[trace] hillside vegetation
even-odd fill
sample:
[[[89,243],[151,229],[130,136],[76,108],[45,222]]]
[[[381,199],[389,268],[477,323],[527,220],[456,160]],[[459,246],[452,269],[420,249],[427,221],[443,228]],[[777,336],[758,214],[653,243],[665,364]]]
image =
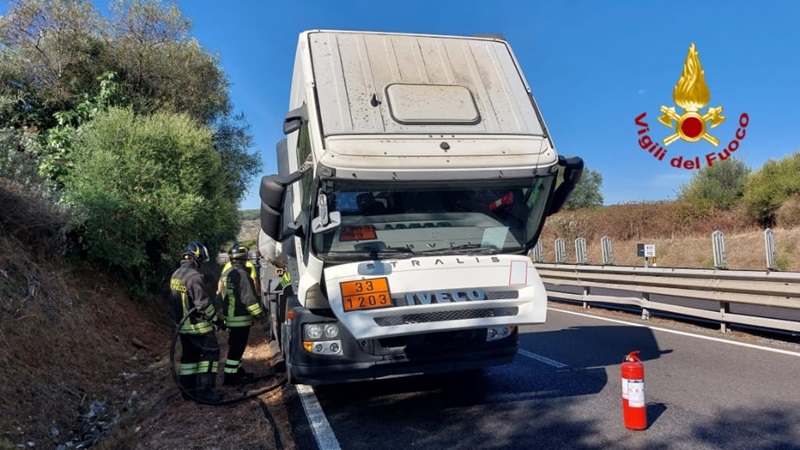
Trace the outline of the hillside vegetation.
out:
[[[644,259],[636,256],[636,247],[638,243],[656,244],[657,266],[662,267],[713,268],[712,232],[719,230],[724,234],[727,268],[732,269],[765,270],[766,266],[764,228],[748,218],[741,207],[724,210],[699,210],[690,203],[678,202],[652,202],[612,206],[561,212],[548,218],[540,238],[544,248],[544,262],[555,262],[554,241],[559,237],[564,239],[568,263],[575,263],[575,238],[582,237],[586,239],[589,264],[602,264],[601,239],[607,235],[611,240],[615,265],[632,266],[643,266]],[[773,230],[776,244],[776,258],[779,270],[800,271],[800,227],[776,224]]]

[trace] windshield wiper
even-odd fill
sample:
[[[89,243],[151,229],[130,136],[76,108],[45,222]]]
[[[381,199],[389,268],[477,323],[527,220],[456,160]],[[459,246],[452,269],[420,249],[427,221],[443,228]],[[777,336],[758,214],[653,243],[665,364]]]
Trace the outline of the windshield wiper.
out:
[[[453,245],[447,247],[436,249],[432,249],[420,252],[418,253],[427,255],[436,254],[497,254],[501,250],[493,246],[491,247],[482,247],[482,245],[478,243],[467,243],[469,244]]]
[[[383,259],[390,258],[409,258],[414,256],[414,252],[410,249],[402,247],[387,247],[389,248],[384,248],[365,251],[363,250],[347,251],[329,252],[326,258],[337,259],[344,258],[348,259],[357,258]]]

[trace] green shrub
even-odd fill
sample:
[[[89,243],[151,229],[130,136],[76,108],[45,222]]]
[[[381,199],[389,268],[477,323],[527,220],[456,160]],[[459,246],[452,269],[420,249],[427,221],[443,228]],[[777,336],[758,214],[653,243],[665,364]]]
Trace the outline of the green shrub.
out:
[[[800,226],[800,195],[793,195],[783,202],[779,208],[775,211],[775,219],[776,225],[785,228],[791,228]]]
[[[689,183],[681,187],[678,200],[688,202],[702,209],[709,210],[713,208],[726,210],[738,204],[744,193],[744,185],[751,170],[744,163],[734,157],[729,159],[717,162],[696,172]]]
[[[765,163],[761,169],[751,175],[746,182],[743,200],[748,216],[757,221],[763,226],[775,226],[776,212],[787,199],[795,194],[800,194],[800,151],[776,161],[771,159]]]
[[[136,294],[154,289],[177,265],[179,254],[189,241],[197,239],[213,250],[236,234],[238,227],[236,204],[224,195],[224,174],[219,155],[214,148],[211,131],[198,125],[186,115],[160,113],[149,116],[137,116],[129,109],[112,108],[85,124],[72,150],[74,167],[64,181],[68,200],[74,209],[71,225],[82,233],[84,250],[88,259],[105,264],[132,281]]]

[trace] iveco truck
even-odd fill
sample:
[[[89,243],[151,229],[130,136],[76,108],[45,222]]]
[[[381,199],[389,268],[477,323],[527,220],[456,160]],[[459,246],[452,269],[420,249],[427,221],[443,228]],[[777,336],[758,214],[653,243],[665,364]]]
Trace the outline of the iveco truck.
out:
[[[547,303],[545,288],[527,253],[534,247],[547,216],[559,210],[584,172],[582,158],[559,156],[530,88],[509,44],[501,37],[475,37],[373,32],[314,30],[299,34],[289,101],[283,127],[286,138],[277,143],[278,173],[263,177],[260,188],[261,205],[259,251],[262,258],[262,290],[290,382],[314,385],[476,369],[513,362],[518,349],[519,325],[544,323]],[[280,289],[274,268],[288,272]]]

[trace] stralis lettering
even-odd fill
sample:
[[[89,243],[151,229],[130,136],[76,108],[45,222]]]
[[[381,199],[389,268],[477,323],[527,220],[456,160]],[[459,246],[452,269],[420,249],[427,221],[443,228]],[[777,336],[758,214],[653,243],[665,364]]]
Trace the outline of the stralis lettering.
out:
[[[457,265],[471,263],[499,263],[500,259],[494,255],[490,257],[456,257],[445,262],[445,260],[438,258],[432,261],[425,261],[425,266],[453,265]],[[400,263],[401,265],[409,264],[413,267],[423,267],[423,261],[416,259],[411,259],[409,260],[395,261],[387,262],[395,269]]]
[[[485,292],[481,289],[466,289],[468,290],[432,291],[413,292],[405,294],[407,305],[414,305],[438,303],[447,303],[485,300],[488,298]]]

